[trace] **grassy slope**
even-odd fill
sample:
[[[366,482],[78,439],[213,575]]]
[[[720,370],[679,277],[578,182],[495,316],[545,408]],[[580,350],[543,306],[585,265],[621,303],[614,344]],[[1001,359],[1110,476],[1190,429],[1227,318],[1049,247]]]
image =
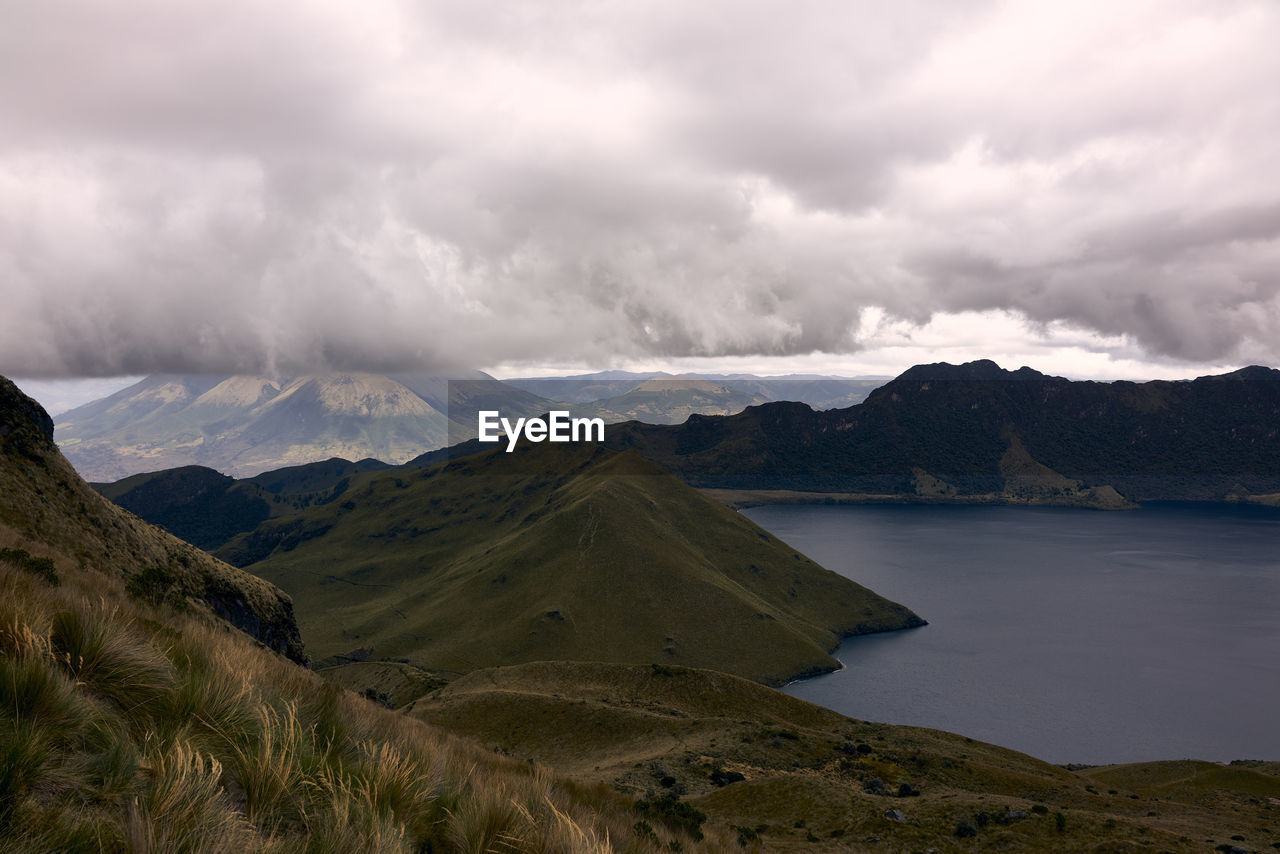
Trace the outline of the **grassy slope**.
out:
[[[123,512],[89,490],[50,445],[48,417],[34,403],[0,379],[0,544],[8,549],[0,555],[0,850],[7,852],[286,852],[655,851],[673,841],[687,850],[727,851],[725,832],[710,827],[704,842],[663,827],[637,837],[632,800],[602,787],[582,786],[493,754],[324,683],[317,675],[265,649],[179,592],[217,580],[251,595],[275,588],[218,562]],[[180,590],[134,587],[135,570],[171,556]]]
[[[1154,763],[1070,772],[1019,753],[939,731],[857,721],[753,683],[720,673],[684,669],[573,663],[536,663],[474,672],[409,705],[410,715],[478,740],[517,758],[528,758],[585,781],[601,781],[643,797],[679,790],[714,821],[757,829],[770,849],[922,851],[1026,850],[1049,851],[1203,851],[1225,843],[1257,850],[1280,840],[1280,766],[1249,768],[1196,763]],[[746,779],[719,788],[709,778],[718,769],[739,773]],[[973,824],[978,836],[959,839],[954,832],[961,821]],[[919,796],[896,797],[903,782],[918,788]],[[885,783],[885,795],[866,791],[872,778]],[[884,814],[896,808],[907,820],[895,822]],[[1057,830],[1057,813],[1063,814],[1064,831]],[[1009,820],[1010,810],[1026,814]]]
[[[899,628],[919,623],[912,613],[811,562],[736,513],[710,500],[638,457],[582,446],[541,445],[509,455],[499,450],[423,471],[367,475],[353,481],[340,500],[265,525],[218,552],[226,558],[251,569],[294,595],[307,647],[319,658],[366,648],[375,659],[408,659],[423,667],[460,672],[488,666],[549,659],[662,662],[714,668],[773,683],[836,666],[827,653],[844,634]]]
[[[7,852],[286,852],[655,851],[658,846],[634,834],[633,800],[603,787],[572,783],[407,718],[323,682],[317,675],[261,648],[225,623],[198,611],[151,604],[128,594],[120,579],[57,553],[62,583],[58,586],[0,560],[0,850]],[[661,845],[675,839],[687,850],[727,851],[725,830],[710,828],[702,845],[689,836],[658,827]]]
[[[4,378],[0,377],[0,460],[0,547],[23,549],[37,556],[53,558],[58,572],[91,563],[118,579],[127,580],[148,572],[149,587],[157,596],[170,596],[218,612],[273,648],[300,658],[302,654],[289,598],[273,585],[229,565],[148,524],[102,497],[79,478],[40,426],[43,410]]]

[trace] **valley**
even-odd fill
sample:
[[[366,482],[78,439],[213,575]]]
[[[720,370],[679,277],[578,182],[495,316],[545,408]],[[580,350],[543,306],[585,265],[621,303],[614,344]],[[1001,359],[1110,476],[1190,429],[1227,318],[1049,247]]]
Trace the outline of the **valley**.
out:
[[[961,735],[849,718],[768,687],[837,666],[829,654],[842,637],[923,625],[914,612],[826,569],[636,452],[642,436],[652,448],[695,449],[680,433],[698,424],[697,416],[670,428],[625,426],[630,451],[592,445],[526,445],[513,452],[427,454],[404,465],[336,460],[291,467],[236,481],[199,466],[141,475],[97,489],[198,539],[221,558],[246,569],[289,605],[316,673],[337,691],[331,711],[297,706],[310,722],[339,716],[372,747],[298,745],[357,764],[385,737],[424,762],[423,748],[450,755],[448,797],[477,806],[522,847],[534,844],[532,819],[503,813],[504,792],[546,791],[576,849],[623,850],[973,850],[1190,850],[1273,843],[1280,768],[1268,763],[1163,762],[1067,769]],[[52,554],[60,575],[82,590],[102,555],[121,554],[119,545],[86,534],[114,511],[136,528],[133,541],[162,535],[92,494],[56,452],[34,406],[14,393],[6,414],[7,537],[30,551]],[[120,626],[164,624],[179,636],[198,636],[179,606],[203,588],[146,570],[146,558],[105,588],[132,616]],[[251,848],[270,827],[305,835],[322,832],[344,794],[300,767],[322,804],[297,814],[285,799],[251,801],[246,824],[221,826]],[[466,812],[427,792],[382,813],[400,832],[457,846]],[[996,461],[995,501],[1016,483],[1034,495],[1075,488],[1013,437]],[[286,710],[313,674],[282,664],[249,666],[242,709]],[[27,637],[42,637],[38,614],[60,607],[13,563],[0,562]],[[252,770],[218,738],[178,729],[161,744],[222,757],[219,785],[244,787]],[[19,778],[18,807],[27,818],[69,808],[41,794],[37,770]],[[97,808],[99,825],[133,833],[109,794]],[[520,776],[531,764],[558,781],[539,791]],[[39,496],[61,495],[62,515],[52,518]],[[757,421],[769,404],[719,422]],[[258,741],[261,757],[277,756],[268,741]],[[114,627],[110,609],[90,618]],[[33,819],[43,839],[58,831]],[[79,827],[65,811],[56,827]]]

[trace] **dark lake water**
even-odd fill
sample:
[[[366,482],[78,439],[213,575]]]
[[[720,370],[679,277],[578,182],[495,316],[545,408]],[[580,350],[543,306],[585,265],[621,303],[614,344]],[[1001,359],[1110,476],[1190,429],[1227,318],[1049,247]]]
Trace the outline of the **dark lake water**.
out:
[[[1280,759],[1280,511],[1269,508],[1198,504],[1152,506],[1128,512],[1000,507],[774,506],[748,509],[744,514],[817,562],[913,609],[931,624],[919,629],[848,639],[836,653],[844,670],[790,685],[787,692],[855,718],[944,729],[1030,753],[1051,762],[1109,763],[1169,759]]]

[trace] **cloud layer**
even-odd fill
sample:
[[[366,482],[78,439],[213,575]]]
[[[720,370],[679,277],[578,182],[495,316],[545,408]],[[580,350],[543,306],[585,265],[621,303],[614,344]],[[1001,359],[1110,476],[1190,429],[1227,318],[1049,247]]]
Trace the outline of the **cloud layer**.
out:
[[[361,3],[136,0],[115,4],[17,2],[0,33],[0,372],[28,376],[99,376],[160,371],[281,371],[457,367],[519,362],[852,352],[869,343],[865,314],[921,326],[940,313],[1000,311],[1025,319],[1033,330],[1078,330],[1164,360],[1280,362],[1280,263],[1280,8],[1271,3],[1175,0],[1060,4],[915,2]]]

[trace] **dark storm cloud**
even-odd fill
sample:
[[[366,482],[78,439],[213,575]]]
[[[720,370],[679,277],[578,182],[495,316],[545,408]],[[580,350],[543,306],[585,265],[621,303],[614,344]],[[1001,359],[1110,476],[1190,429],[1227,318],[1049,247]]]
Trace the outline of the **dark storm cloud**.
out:
[[[293,371],[323,368],[438,368],[526,360],[775,355],[857,350],[867,309],[922,325],[939,312],[1006,310],[1028,319],[1030,335],[1062,326],[1128,342],[1157,358],[1280,361],[1280,187],[1276,187],[1280,15],[1270,3],[1187,2],[1070,4],[838,3],[469,3],[269,4],[225,2],[12,3],[0,39],[0,372],[32,376],[104,375],[158,371]]]

